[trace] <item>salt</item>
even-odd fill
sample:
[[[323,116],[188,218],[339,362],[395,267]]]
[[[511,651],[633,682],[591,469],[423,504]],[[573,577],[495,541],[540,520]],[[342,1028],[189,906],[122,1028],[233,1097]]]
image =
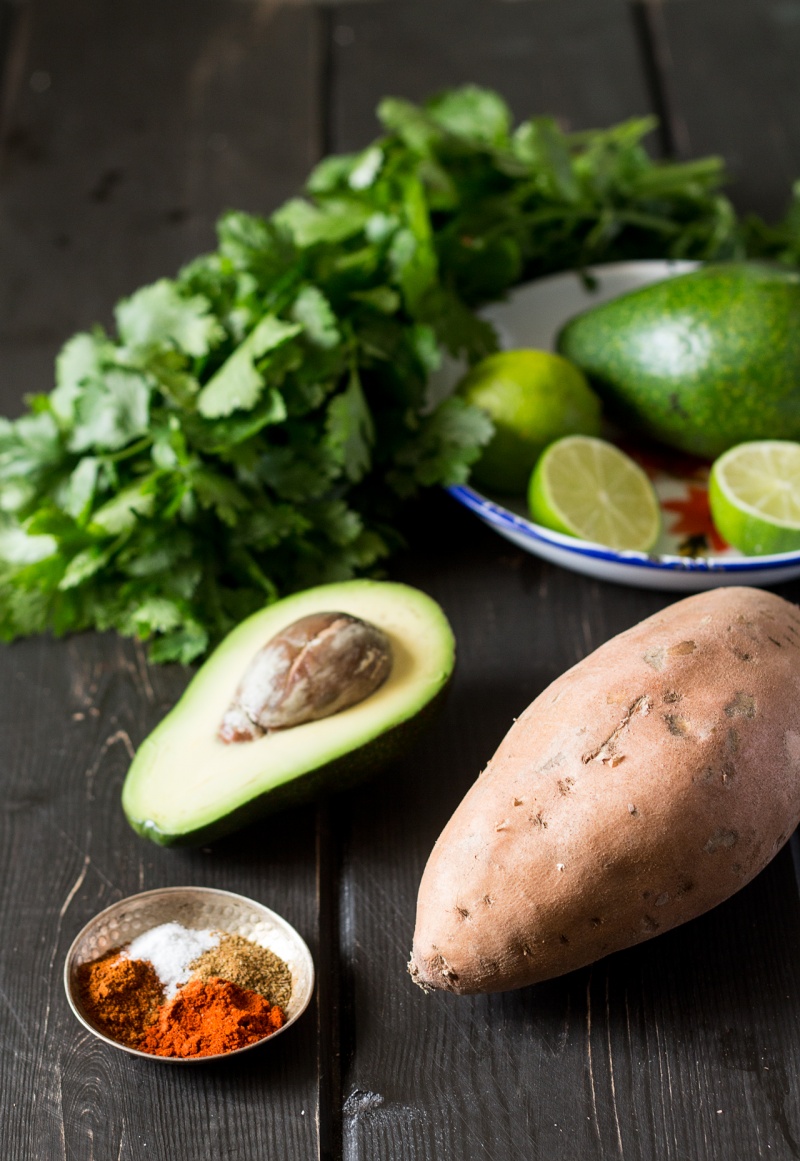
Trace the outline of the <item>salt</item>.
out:
[[[207,929],[188,929],[176,922],[169,922],[153,928],[134,939],[124,950],[123,954],[132,959],[150,961],[164,988],[166,1001],[172,999],[181,985],[188,981],[190,965],[206,951],[217,946],[220,940],[220,933]]]

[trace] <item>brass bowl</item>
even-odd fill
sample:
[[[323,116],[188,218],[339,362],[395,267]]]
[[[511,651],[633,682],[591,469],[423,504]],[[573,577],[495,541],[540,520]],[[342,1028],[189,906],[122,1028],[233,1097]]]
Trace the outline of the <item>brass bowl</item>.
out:
[[[286,1032],[299,1018],[309,1004],[314,989],[314,965],[308,947],[297,931],[281,916],[255,901],[228,891],[197,887],[171,887],[152,890],[120,900],[96,915],[78,934],[67,953],[64,972],[64,982],[68,1000],[74,1014],[87,1030],[109,1045],[140,1058],[172,1064],[193,1064],[226,1059],[261,1046]],[[292,994],[285,1011],[286,1021],[282,1028],[254,1043],[225,1053],[196,1057],[168,1057],[146,1053],[112,1039],[97,1027],[82,1005],[77,976],[79,966],[98,959],[112,949],[126,945],[142,933],[166,922],[177,922],[188,928],[205,928],[242,936],[274,952],[288,965],[292,980]]]

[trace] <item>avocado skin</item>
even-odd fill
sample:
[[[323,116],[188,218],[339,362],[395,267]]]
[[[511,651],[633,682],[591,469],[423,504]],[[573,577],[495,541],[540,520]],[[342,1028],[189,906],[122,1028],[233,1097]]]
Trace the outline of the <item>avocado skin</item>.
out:
[[[269,790],[203,827],[175,834],[162,831],[151,820],[139,820],[126,815],[128,822],[138,834],[159,845],[167,847],[195,847],[216,841],[271,814],[316,800],[324,796],[349,790],[371,777],[400,757],[411,747],[439,711],[449,690],[451,678],[421,710],[361,747]]]
[[[614,419],[665,444],[702,457],[713,458],[746,439],[800,439],[800,273],[752,262],[713,265],[645,287],[588,311],[567,323],[558,337],[557,350],[584,370]]]

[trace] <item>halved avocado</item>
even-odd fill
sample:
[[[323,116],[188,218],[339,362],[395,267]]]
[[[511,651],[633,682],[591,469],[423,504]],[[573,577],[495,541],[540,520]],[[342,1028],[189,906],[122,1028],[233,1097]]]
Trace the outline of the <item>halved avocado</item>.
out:
[[[422,591],[397,583],[357,580],[322,586],[288,597],[253,615],[230,633],[199,671],[176,706],[141,745],[123,786],[122,803],[128,820],[137,832],[162,845],[191,845],[205,843],[273,811],[312,798],[324,790],[345,789],[395,757],[402,746],[413,737],[452,674],[456,650],[452,631],[440,607]],[[217,738],[218,727],[252,658],[274,636],[299,619],[318,612],[344,612],[378,626],[389,637],[394,661],[387,681],[363,701],[329,717],[269,733],[255,741],[227,744]]]

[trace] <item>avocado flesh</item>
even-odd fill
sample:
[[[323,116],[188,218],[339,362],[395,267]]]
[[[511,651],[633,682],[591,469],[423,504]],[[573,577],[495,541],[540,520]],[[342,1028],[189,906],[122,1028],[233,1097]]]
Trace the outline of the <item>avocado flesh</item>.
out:
[[[659,282],[587,311],[566,324],[558,337],[557,350],[585,372],[616,420],[663,443],[689,453],[712,459],[742,441],[771,438],[800,439],[800,274],[757,263],[733,263],[707,266],[691,273]]]
[[[424,593],[401,584],[360,580],[322,586],[291,596],[255,614],[231,632],[197,674],[176,706],[141,745],[124,783],[122,801],[127,818],[137,832],[163,845],[192,845],[209,841],[282,807],[308,800],[324,790],[344,789],[393,758],[416,732],[452,674],[456,649],[452,631],[440,607]],[[363,701],[329,717],[271,733],[254,741],[226,744],[217,738],[218,726],[253,655],[277,633],[300,618],[324,610],[349,613],[381,628],[389,636],[394,660],[385,684]]]

